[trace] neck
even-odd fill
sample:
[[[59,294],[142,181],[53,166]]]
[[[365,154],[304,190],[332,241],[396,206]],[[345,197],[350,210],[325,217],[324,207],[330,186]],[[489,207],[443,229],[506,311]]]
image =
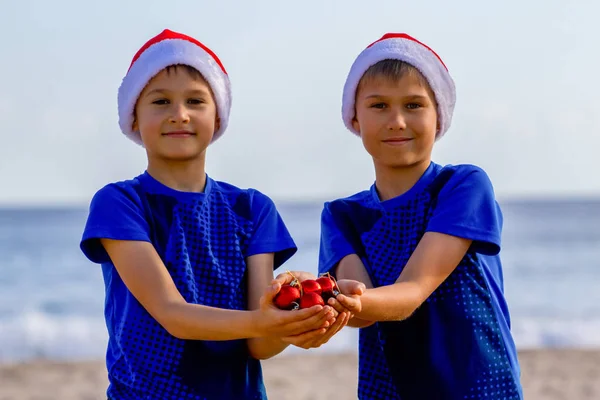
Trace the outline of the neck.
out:
[[[418,181],[430,165],[431,160],[429,158],[410,166],[397,168],[375,164],[376,183],[375,183],[378,194],[381,201],[388,200],[399,196],[410,190]]]
[[[147,171],[152,177],[166,186],[178,191],[199,193],[203,192],[206,184],[205,159],[205,152],[199,157],[193,160],[177,161],[149,158]]]

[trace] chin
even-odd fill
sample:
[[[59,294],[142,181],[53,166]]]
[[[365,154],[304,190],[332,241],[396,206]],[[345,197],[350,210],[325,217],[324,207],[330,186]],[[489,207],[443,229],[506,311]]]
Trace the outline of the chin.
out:
[[[196,159],[200,157],[202,153],[197,151],[171,151],[169,152],[165,152],[160,155],[161,158],[166,161],[180,162],[191,161]]]
[[[422,162],[422,158],[415,156],[417,155],[405,154],[407,155],[396,156],[392,156],[384,157],[374,161],[379,164],[388,168],[409,168],[414,166]]]

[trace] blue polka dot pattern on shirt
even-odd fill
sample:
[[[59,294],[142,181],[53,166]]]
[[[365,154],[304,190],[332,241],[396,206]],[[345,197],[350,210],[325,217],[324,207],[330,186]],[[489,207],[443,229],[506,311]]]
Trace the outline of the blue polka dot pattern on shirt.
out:
[[[181,193],[165,187],[146,173],[134,180],[106,187],[97,194],[91,208],[82,243],[82,250],[93,261],[102,263],[107,289],[106,315],[109,338],[107,357],[110,384],[108,397],[122,400],[147,398],[158,399],[214,399],[233,398],[266,399],[260,363],[249,355],[245,340],[216,341],[183,340],[170,335],[136,300],[124,285],[114,267],[98,243],[98,238],[106,237],[124,240],[143,240],[151,242],[167,268],[179,292],[188,303],[238,310],[247,310],[247,283],[246,258],[252,254],[276,252],[276,267],[289,258],[296,248],[273,204],[267,197],[256,191],[240,189],[209,179],[204,193]]]
[[[402,321],[379,322],[360,331],[359,348],[359,377],[358,394],[360,399],[435,399],[496,398],[520,399],[522,395],[518,378],[518,366],[508,357],[508,352],[515,352],[511,338],[506,338],[499,324],[505,319],[497,313],[486,276],[486,256],[478,253],[476,243],[453,272],[410,317]],[[411,191],[401,196],[384,202],[379,201],[375,188],[349,198],[327,203],[323,218],[323,243],[320,256],[320,273],[328,270],[347,254],[354,253],[360,256],[375,287],[394,284],[423,236],[436,221],[436,213],[443,213],[444,188],[454,185],[452,179],[461,177],[454,172],[441,174],[441,167],[433,164]],[[484,241],[485,237],[476,236],[473,240]],[[331,238],[332,245],[327,245],[327,237]],[[447,233],[459,236],[449,228]],[[481,245],[481,249],[493,247]]]

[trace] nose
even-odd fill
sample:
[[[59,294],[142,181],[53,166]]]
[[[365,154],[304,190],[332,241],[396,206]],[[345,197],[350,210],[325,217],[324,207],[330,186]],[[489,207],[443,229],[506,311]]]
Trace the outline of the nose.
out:
[[[189,123],[190,119],[186,105],[181,103],[174,103],[172,107],[172,112],[169,118],[169,122],[174,124],[185,123]]]
[[[406,129],[406,122],[405,117],[401,111],[399,110],[395,110],[389,114],[388,126],[388,130],[396,131],[397,130],[402,130]]]

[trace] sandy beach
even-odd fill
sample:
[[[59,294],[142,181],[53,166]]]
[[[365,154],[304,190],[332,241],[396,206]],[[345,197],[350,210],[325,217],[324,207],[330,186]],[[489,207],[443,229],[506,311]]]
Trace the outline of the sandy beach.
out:
[[[264,371],[269,398],[275,400],[286,400],[355,399],[357,366],[357,359],[355,354],[313,354],[308,353],[297,355],[283,355],[264,362]],[[99,361],[70,363],[42,361],[0,366],[0,400],[105,400],[106,374],[103,362]],[[596,350],[525,350],[520,352],[520,360],[522,367],[522,380],[526,400],[600,400],[600,349]]]

